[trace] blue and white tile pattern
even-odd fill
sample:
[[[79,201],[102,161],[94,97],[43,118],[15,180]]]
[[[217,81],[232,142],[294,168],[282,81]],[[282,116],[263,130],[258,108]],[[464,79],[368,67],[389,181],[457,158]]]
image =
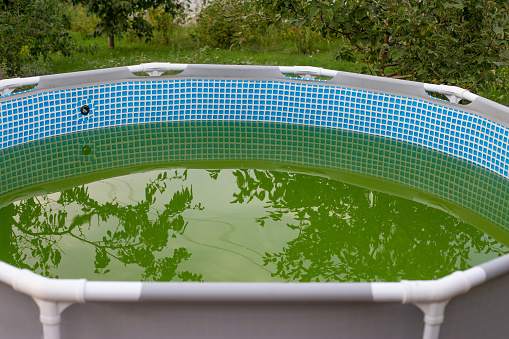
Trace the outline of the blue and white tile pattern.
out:
[[[509,178],[509,128],[469,112],[451,108],[425,100],[331,86],[324,83],[240,80],[175,79],[171,80],[135,81],[48,92],[25,97],[12,96],[11,100],[0,103],[0,149],[55,135],[109,126],[155,122],[189,120],[236,120],[292,123],[344,129],[387,137],[428,147],[472,162]],[[83,117],[80,113],[80,107],[85,104],[91,108],[90,114]]]

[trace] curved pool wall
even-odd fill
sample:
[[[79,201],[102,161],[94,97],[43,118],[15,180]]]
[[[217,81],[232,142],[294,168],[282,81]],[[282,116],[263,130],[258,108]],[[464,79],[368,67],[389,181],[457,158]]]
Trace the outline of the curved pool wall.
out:
[[[0,208],[13,201],[69,188],[74,185],[150,169],[169,167],[200,168],[252,168],[298,172],[309,172],[420,202],[441,209],[462,219],[509,246],[509,233],[498,225],[508,225],[509,189],[506,178],[462,159],[413,144],[368,134],[325,127],[268,122],[211,121],[181,121],[176,122],[134,124],[87,130],[45,138],[0,150],[0,162],[6,167],[0,177]],[[90,154],[82,151],[87,147]]]
[[[446,157],[469,162],[473,168],[458,180],[454,170],[424,161],[419,173],[431,185],[415,189],[465,208],[478,206],[470,217],[489,219],[493,224],[484,231],[503,239],[507,228],[507,180],[509,176],[509,109],[460,89],[311,68],[207,65],[151,64],[129,67],[1,81],[0,88],[6,95],[0,98],[0,149],[4,156],[0,182],[1,196],[24,188],[30,195],[30,187],[77,173],[64,168],[84,161],[70,143],[58,150],[45,148],[45,142],[51,138],[65,141],[68,133],[99,133],[106,128],[124,128],[126,124],[142,130],[141,124],[165,122],[179,124],[181,134],[169,133],[170,144],[197,145],[190,135],[195,123],[225,125],[243,121],[280,132],[287,128],[338,129],[384,139],[413,144],[441,152]],[[509,308],[505,295],[509,268],[509,255],[435,281],[408,281],[381,283],[182,283],[101,282],[45,278],[0,262],[0,333],[7,338],[135,338],[140,337],[159,338],[170,333],[174,338],[261,338],[345,337],[350,338],[450,338],[505,337],[507,332],[504,316]],[[407,184],[414,169],[391,175],[391,165],[378,163],[375,150],[370,162],[353,164],[338,155],[344,142],[317,138],[307,156],[309,166],[326,164],[353,173],[385,171],[394,184]],[[259,149],[262,155],[270,149],[274,161],[285,164],[301,163],[298,150],[285,151],[285,140],[272,142],[277,133],[271,135],[264,130],[265,142]],[[205,160],[185,147],[173,155],[177,162],[186,163]],[[327,75],[333,79],[322,81],[286,77],[282,72],[303,75]],[[74,153],[67,164],[52,162],[52,155],[56,151]],[[9,95],[10,87],[34,83],[39,85],[30,91]],[[39,147],[40,157],[33,159],[24,153],[26,147]],[[127,151],[117,153],[121,163],[133,161]],[[450,101],[433,98],[425,90],[443,93]],[[112,170],[106,157],[101,168],[94,167],[92,171]],[[480,177],[476,171],[478,165],[493,174]],[[256,133],[243,142],[251,145],[261,135]],[[159,76],[162,71],[183,70],[180,74]],[[143,143],[137,146],[157,149],[157,144]],[[91,109],[86,116],[79,111],[85,104]],[[153,76],[135,76],[132,71],[147,72]],[[461,98],[472,102],[466,105],[456,104]],[[214,150],[222,147],[204,139]],[[124,144],[123,151],[137,144]]]

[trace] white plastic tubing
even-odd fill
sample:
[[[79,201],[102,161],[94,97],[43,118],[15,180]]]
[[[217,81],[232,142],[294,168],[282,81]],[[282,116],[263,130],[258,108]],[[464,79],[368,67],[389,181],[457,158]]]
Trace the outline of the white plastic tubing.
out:
[[[438,93],[446,96],[451,102],[456,103],[463,99],[473,101],[478,96],[465,89],[453,86],[432,84],[424,83],[424,89],[428,92]],[[153,76],[159,76],[165,72],[174,71],[184,71],[188,64],[174,63],[147,63],[138,65],[128,66],[129,70],[134,73],[143,72]],[[312,79],[318,76],[334,77],[339,71],[325,69],[317,67],[303,66],[280,66],[279,69],[284,74],[291,74],[298,75],[306,79]],[[40,77],[31,77],[29,78],[17,78],[0,80],[0,95],[6,95],[11,93],[14,89],[26,86],[33,86],[39,83]]]
[[[152,283],[152,294],[159,291],[161,300],[176,301],[193,301],[198,299],[204,301],[280,301],[297,300],[332,301],[336,302],[347,301],[352,302],[357,298],[361,301],[411,303],[423,310],[425,326],[422,339],[438,339],[440,326],[444,320],[444,310],[450,299],[467,292],[472,288],[486,281],[486,273],[482,267],[475,267],[465,271],[459,271],[438,280],[422,281],[405,281],[390,283],[367,283],[363,285],[343,283],[171,283]],[[105,301],[121,302],[143,300],[143,282],[99,282],[69,279],[52,279],[43,277],[25,269],[19,269],[0,261],[0,281],[11,286],[14,290],[32,297],[40,308],[40,321],[43,325],[44,339],[60,339],[60,314],[70,305],[77,303]],[[352,299],[352,289],[353,285],[362,286],[361,293]]]

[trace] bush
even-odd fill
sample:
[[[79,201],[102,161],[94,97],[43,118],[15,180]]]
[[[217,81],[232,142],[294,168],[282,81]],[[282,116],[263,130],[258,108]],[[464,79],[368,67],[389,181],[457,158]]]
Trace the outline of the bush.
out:
[[[181,12],[177,14],[168,13],[164,11],[162,7],[156,7],[158,8],[151,9],[147,11],[148,19],[149,24],[155,29],[153,40],[160,43],[164,45],[168,45],[174,32],[179,28],[179,26],[185,22],[186,16],[185,12]]]
[[[197,23],[196,38],[201,45],[209,45],[212,47],[227,48],[231,48],[235,45],[240,45],[246,42],[255,42],[263,32],[266,20],[261,13],[257,11],[250,1],[244,0],[213,0],[206,3],[197,17]]]
[[[286,29],[281,29],[281,35],[283,39],[291,41],[295,44],[295,48],[298,53],[307,54],[312,54],[315,50],[315,44],[323,38],[315,31],[310,28],[305,26],[298,27],[286,27]]]

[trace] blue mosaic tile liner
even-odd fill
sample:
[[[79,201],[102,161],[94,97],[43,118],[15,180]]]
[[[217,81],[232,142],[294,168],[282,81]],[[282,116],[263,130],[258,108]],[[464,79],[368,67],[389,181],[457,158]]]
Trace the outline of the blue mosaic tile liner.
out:
[[[278,122],[337,128],[391,138],[427,147],[467,160],[509,178],[509,128],[471,113],[451,108],[419,99],[325,85],[318,82],[298,84],[279,81],[181,79],[172,80],[134,81],[81,88],[47,92],[10,100],[0,104],[2,128],[0,134],[0,149],[52,136],[103,127],[153,122],[203,120],[224,120]],[[89,115],[83,116],[78,112],[85,103],[92,109]]]

